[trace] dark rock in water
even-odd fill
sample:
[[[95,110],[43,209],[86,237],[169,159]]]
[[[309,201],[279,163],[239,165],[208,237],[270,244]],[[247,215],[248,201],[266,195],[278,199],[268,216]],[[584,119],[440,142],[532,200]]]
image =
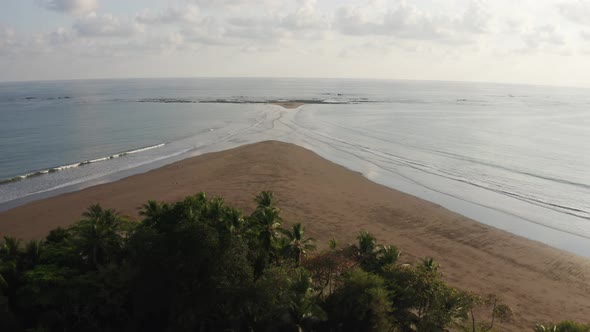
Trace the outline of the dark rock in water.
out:
[[[149,98],[145,99],[141,99],[137,101],[139,102],[152,103],[196,103],[196,101],[190,100],[181,99],[169,98]]]

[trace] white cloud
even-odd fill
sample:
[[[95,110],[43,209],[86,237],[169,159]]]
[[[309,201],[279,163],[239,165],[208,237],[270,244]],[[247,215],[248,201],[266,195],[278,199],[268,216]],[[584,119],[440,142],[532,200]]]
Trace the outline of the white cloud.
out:
[[[142,30],[137,24],[122,20],[110,14],[98,15],[94,12],[76,21],[73,26],[74,31],[76,31],[79,36],[88,37],[129,37],[134,35]]]
[[[286,1],[278,0],[187,0],[196,4],[200,7],[207,8],[228,8],[257,7],[262,6],[263,8],[266,6],[277,6],[279,5],[284,6]]]
[[[555,25],[548,24],[546,25],[536,27],[531,31],[525,34],[523,38],[525,42],[529,48],[536,49],[543,45],[547,45],[560,46],[565,44],[565,38]]]
[[[219,30],[217,26],[209,26],[205,25],[203,26],[193,27],[181,30],[179,33],[183,38],[184,41],[199,44],[209,45],[226,46],[230,46],[232,43],[223,36],[223,31]]]
[[[22,59],[52,67],[49,58],[88,62],[107,67],[110,58],[143,60],[167,54],[162,63],[177,63],[181,73],[196,66],[194,59],[206,53],[208,62],[201,61],[206,72],[233,75],[255,70],[249,65],[256,62],[261,75],[272,74],[285,63],[296,63],[309,65],[309,74],[364,76],[381,77],[407,69],[398,63],[410,63],[419,71],[424,66],[424,77],[437,72],[428,67],[446,60],[448,66],[439,66],[439,73],[449,71],[447,76],[431,76],[436,79],[458,77],[470,62],[473,68],[492,68],[492,63],[541,64],[553,62],[538,70],[544,71],[546,67],[558,68],[562,65],[557,59],[564,55],[573,55],[582,65],[590,48],[590,0],[459,0],[445,1],[423,0],[162,0],[158,1],[96,0],[28,0],[47,9],[77,16],[73,17],[51,15],[51,20],[25,27],[8,16],[4,19],[12,28],[0,24],[0,65]],[[35,11],[36,20],[42,21],[47,12]],[[504,67],[497,65],[492,76],[499,77]],[[117,71],[110,71],[118,76],[125,75]],[[385,73],[382,68],[396,68]],[[248,64],[241,70],[240,61]],[[413,77],[413,72],[408,70],[406,76]],[[322,48],[322,56],[316,51]]]
[[[159,12],[155,12],[148,9],[141,11],[136,17],[136,22],[143,24],[177,24],[185,22],[192,23],[198,22],[201,18],[198,6],[191,4],[187,4],[182,7],[169,7],[164,10]]]
[[[319,12],[316,8],[316,0],[304,0],[296,11],[281,18],[280,25],[284,28],[290,30],[322,30],[330,27],[330,23],[327,16]]]
[[[207,9],[202,11],[199,18],[194,20],[197,24],[180,24],[184,27],[180,31],[186,41],[210,45],[233,46],[248,50],[257,49],[265,49],[272,45],[277,45],[286,40],[311,39],[319,39],[323,37],[323,33],[329,30],[330,26],[329,20],[325,14],[320,12],[316,9],[316,0],[303,0],[290,10],[276,11],[272,10],[268,11],[260,10],[256,11],[251,15],[214,15]],[[235,4],[235,2],[227,1],[223,4]],[[177,20],[182,23],[181,19]]]
[[[464,29],[464,31],[474,33],[484,33],[488,32],[491,14],[487,10],[485,2],[475,0],[477,1],[471,1],[467,9],[464,13],[459,22],[457,29]]]
[[[10,53],[8,52],[13,52],[16,46],[17,42],[16,34],[15,30],[9,27],[0,24],[0,55]]]
[[[575,0],[577,1],[569,1],[558,4],[558,8],[561,15],[566,18],[572,22],[583,25],[590,25],[590,3],[587,1]]]
[[[405,1],[399,1],[396,7],[374,8],[367,6],[346,6],[338,9],[334,22],[335,28],[340,32],[347,35],[378,35],[413,40],[426,40],[453,43],[466,42],[470,40],[470,34],[486,33],[489,16],[481,2],[471,1],[467,9],[460,15],[433,13],[409,4]],[[377,14],[380,10],[383,14]]]
[[[68,43],[74,41],[76,37],[74,32],[65,28],[61,27],[60,27],[55,30],[56,31],[49,32],[49,33],[45,35],[45,40],[52,45],[58,45]]]
[[[63,12],[76,15],[82,15],[90,13],[98,8],[98,0],[38,0],[38,3],[43,7],[47,9],[59,12]]]
[[[222,38],[236,39],[247,40],[265,43],[274,43],[286,36],[284,31],[279,28],[280,22],[280,18],[273,15],[268,16],[248,17],[237,17],[231,18],[226,21],[227,25],[222,28]]]

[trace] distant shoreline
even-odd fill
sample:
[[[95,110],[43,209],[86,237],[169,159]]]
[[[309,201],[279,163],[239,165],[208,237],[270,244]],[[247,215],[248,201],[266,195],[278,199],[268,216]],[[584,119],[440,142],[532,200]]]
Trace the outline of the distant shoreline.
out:
[[[299,102],[293,102],[290,101],[286,102],[271,102],[270,104],[282,107],[286,109],[296,109],[306,104],[307,103]]]
[[[154,103],[177,104],[190,104],[194,103],[213,104],[271,104],[281,106],[286,105],[286,108],[296,108],[305,104],[320,105],[349,104],[374,103],[379,101],[367,100],[363,99],[359,100],[347,101],[334,100],[306,99],[280,100],[249,100],[227,99],[198,100],[175,98],[149,98],[147,99],[143,99],[137,100],[137,102],[144,103]]]
[[[537,321],[568,319],[584,321],[590,309],[590,260],[478,223],[425,200],[373,183],[360,174],[337,165],[299,146],[273,141],[266,141],[185,159],[142,174],[29,203],[0,213],[0,235],[14,236],[25,239],[42,239],[49,230],[59,226],[67,226],[76,221],[87,206],[97,202],[108,208],[114,208],[127,215],[137,217],[140,206],[149,200],[174,201],[199,191],[206,191],[210,196],[221,195],[229,203],[249,212],[253,207],[252,196],[263,190],[275,191],[286,223],[302,222],[322,247],[332,237],[343,243],[352,242],[360,228],[377,235],[381,242],[394,244],[403,250],[402,261],[410,261],[418,257],[431,256],[441,264],[447,280],[458,287],[483,293],[498,293],[516,312],[516,324],[500,327],[504,331],[527,331]]]

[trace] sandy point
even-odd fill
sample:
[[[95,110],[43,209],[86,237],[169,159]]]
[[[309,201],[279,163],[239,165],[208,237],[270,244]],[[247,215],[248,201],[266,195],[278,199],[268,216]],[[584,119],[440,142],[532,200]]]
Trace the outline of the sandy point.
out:
[[[498,331],[531,331],[536,322],[566,320],[587,321],[590,310],[590,260],[525,239],[471,220],[432,203],[374,183],[357,173],[335,164],[310,151],[296,145],[273,141],[266,141],[219,152],[211,153],[187,159],[141,174],[134,175],[118,181],[104,184],[34,202],[9,210],[0,212],[0,236],[14,236],[24,239],[41,239],[53,228],[73,224],[90,204],[97,203],[138,219],[140,206],[150,199],[171,202],[201,191],[224,197],[227,203],[250,213],[255,205],[253,197],[262,190],[274,191],[286,223],[303,222],[309,235],[317,239],[319,246],[325,248],[328,240],[335,238],[341,243],[353,242],[361,229],[374,233],[381,242],[398,246],[402,251],[402,263],[414,262],[421,257],[433,257],[442,267],[445,279],[455,286],[482,294],[495,293],[515,311],[515,318],[512,324],[498,325]]]
[[[270,104],[282,107],[286,109],[296,109],[304,105],[305,105],[305,103],[299,102],[272,102]]]

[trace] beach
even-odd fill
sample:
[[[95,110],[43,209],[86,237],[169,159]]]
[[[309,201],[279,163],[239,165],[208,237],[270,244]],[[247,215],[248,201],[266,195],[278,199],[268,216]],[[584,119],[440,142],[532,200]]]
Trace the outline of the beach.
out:
[[[299,102],[274,102],[271,104],[279,106],[286,109],[296,109],[304,105],[305,105],[305,103]]]
[[[513,324],[502,326],[500,330],[515,331],[530,330],[536,322],[570,319],[584,322],[590,309],[590,261],[560,250],[476,222],[429,202],[371,182],[360,174],[333,163],[300,146],[276,141],[266,141],[219,152],[211,153],[187,159],[141,174],[134,175],[115,182],[99,185],[26,204],[0,213],[0,235],[17,237],[23,239],[41,239],[52,229],[59,226],[65,227],[80,219],[80,215],[90,204],[97,203],[137,219],[140,207],[150,199],[171,202],[201,191],[211,196],[223,196],[228,204],[234,205],[249,213],[254,207],[253,197],[260,191],[269,190],[275,193],[287,224],[298,222],[304,223],[308,235],[317,239],[320,249],[326,248],[326,242],[334,237],[340,243],[353,243],[360,230],[366,230],[374,234],[381,242],[395,245],[402,250],[401,262],[413,262],[422,257],[433,257],[442,267],[446,280],[456,287],[480,293],[496,293],[515,311]]]

